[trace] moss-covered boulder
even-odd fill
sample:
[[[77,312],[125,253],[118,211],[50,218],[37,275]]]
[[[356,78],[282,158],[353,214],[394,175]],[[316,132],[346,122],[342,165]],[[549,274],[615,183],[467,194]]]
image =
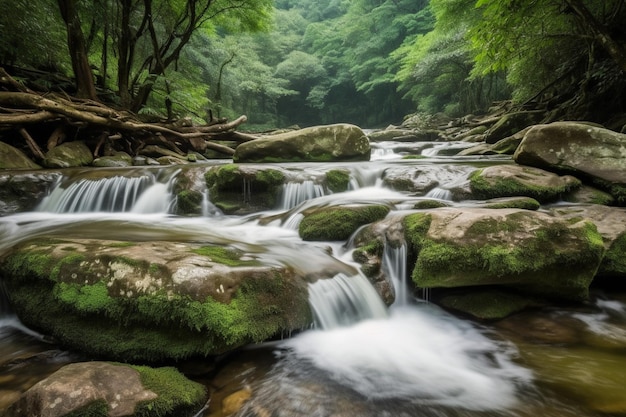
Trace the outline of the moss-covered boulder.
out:
[[[529,197],[504,197],[500,198],[490,199],[485,201],[479,205],[480,207],[496,209],[509,208],[516,208],[530,210],[538,210],[541,206],[539,202],[533,198]]]
[[[42,168],[34,162],[21,151],[19,149],[0,141],[0,169],[38,169]]]
[[[496,165],[474,171],[469,177],[472,194],[476,199],[488,199],[521,196],[530,197],[542,203],[558,200],[561,196],[580,187],[582,183],[577,179],[568,175],[562,176],[537,168],[524,166],[508,165]]]
[[[596,187],[609,193],[622,205],[626,205],[626,135],[588,124],[571,122],[557,122],[549,124],[535,126],[528,131],[514,156],[515,161],[521,164],[533,166],[554,172],[572,174]]]
[[[67,365],[29,389],[12,405],[4,412],[3,417],[28,417],[35,416],[56,417],[85,416],[98,417],[119,416],[142,417],[166,417],[191,416],[200,409],[206,400],[206,390],[203,385],[189,380],[174,368],[151,368],[144,366],[133,366],[116,363],[98,362],[81,362]]]
[[[550,211],[554,216],[558,216],[569,221],[576,221],[582,219],[586,219],[592,221],[596,226],[598,231],[602,237],[606,250],[597,274],[599,277],[611,279],[607,282],[624,283],[626,279],[626,209],[618,207],[609,207],[601,205],[577,205],[575,206],[555,208]]]
[[[234,164],[228,164],[214,167],[205,174],[206,185],[209,189],[209,197],[212,203],[226,214],[243,214],[275,208],[280,199],[282,186],[285,181],[285,175],[282,170],[275,168]]]
[[[128,153],[124,152],[116,152],[112,155],[108,155],[97,158],[93,160],[92,165],[95,167],[128,167],[133,165],[133,159]]]
[[[470,289],[465,288],[461,291],[452,291],[437,298],[437,303],[443,307],[483,320],[496,320],[501,319],[523,310],[541,305],[541,302],[533,298],[518,293],[489,288],[484,290],[482,287],[474,287]]]
[[[309,241],[339,241],[348,239],[358,228],[362,226],[384,218],[390,211],[389,207],[381,205],[367,205],[363,206],[334,206],[317,209],[304,213],[304,217],[300,223],[299,228],[300,237],[304,240]]]
[[[123,242],[81,239],[56,240],[40,238],[16,246],[1,262],[0,271],[17,314],[24,323],[54,338],[68,347],[100,357],[129,361],[135,360],[148,361],[183,358],[198,355],[217,355],[250,343],[266,340],[282,333],[308,326],[311,322],[306,281],[289,267],[263,263],[252,255],[227,247],[175,242]]]
[[[46,153],[43,161],[43,165],[48,168],[65,168],[72,167],[89,166],[93,161],[93,155],[91,151],[83,141],[74,141],[70,142],[66,142],[53,148]]]
[[[473,287],[486,285],[499,286],[541,296],[581,301],[588,297],[588,289],[601,263],[605,250],[602,238],[593,222],[583,219],[565,219],[540,212],[516,209],[443,208],[409,215],[404,220],[406,236],[416,260],[412,273],[412,280],[420,288],[438,288]]]
[[[348,124],[333,124],[335,125],[316,126],[269,136],[240,144],[236,149],[233,159],[235,163],[252,162],[296,162],[369,161],[371,149],[368,138],[359,127]]]
[[[335,193],[344,192],[348,190],[350,183],[351,178],[349,170],[339,169],[334,169],[329,171],[325,175],[325,180],[324,182],[328,189]]]

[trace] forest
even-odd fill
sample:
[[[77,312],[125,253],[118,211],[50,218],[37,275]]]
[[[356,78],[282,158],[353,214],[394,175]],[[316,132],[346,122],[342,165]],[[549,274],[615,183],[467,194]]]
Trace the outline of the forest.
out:
[[[405,115],[417,112],[455,117],[487,113],[493,104],[505,102],[518,109],[545,110],[546,120],[571,119],[594,121],[619,130],[624,124],[626,73],[626,1],[620,0],[155,0],[0,0],[3,12],[0,16],[0,91],[50,93],[73,100],[75,111],[90,105],[97,116],[106,117],[105,108],[129,112],[143,122],[184,120],[191,124],[205,125],[230,120],[247,121],[241,130],[261,131],[285,127],[347,122],[371,129],[401,122]],[[40,105],[15,94],[0,100],[0,124],[23,123],[14,109]],[[116,113],[117,123],[126,117]]]

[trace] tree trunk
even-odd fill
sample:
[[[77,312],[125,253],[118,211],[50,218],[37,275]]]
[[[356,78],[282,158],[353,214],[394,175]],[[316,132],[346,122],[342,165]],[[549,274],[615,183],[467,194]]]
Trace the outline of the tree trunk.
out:
[[[587,9],[581,0],[564,0],[565,2],[580,20],[582,24],[588,31],[600,44],[607,52],[623,72],[626,74],[626,51],[621,44],[616,41],[611,35],[605,26],[595,18],[591,12]]]
[[[82,31],[75,0],[58,0],[58,3],[62,17],[66,25],[68,47],[76,82],[77,91],[76,95],[80,98],[95,100],[97,99],[93,76],[89,63],[84,35]]]

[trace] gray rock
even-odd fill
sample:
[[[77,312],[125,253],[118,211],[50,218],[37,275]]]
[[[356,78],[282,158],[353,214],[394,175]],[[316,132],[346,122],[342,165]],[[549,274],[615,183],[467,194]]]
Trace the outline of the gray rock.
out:
[[[304,161],[315,162],[346,161],[369,161],[371,149],[368,138],[359,127],[348,124],[336,124],[334,125],[318,126],[269,136],[259,139],[243,143],[238,146],[233,157],[233,162],[300,162]]]

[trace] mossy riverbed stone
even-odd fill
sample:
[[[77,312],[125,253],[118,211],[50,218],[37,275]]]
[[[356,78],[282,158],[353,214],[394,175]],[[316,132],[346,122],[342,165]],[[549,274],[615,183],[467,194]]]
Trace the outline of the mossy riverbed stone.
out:
[[[416,259],[412,275],[413,282],[419,287],[426,288],[442,287],[447,288],[491,285],[504,287],[542,296],[579,301],[587,299],[589,287],[602,261],[605,251],[602,238],[593,222],[581,218],[565,219],[540,212],[516,209],[441,208],[406,216],[404,220],[405,232],[412,252]]]
[[[206,389],[203,385],[189,380],[173,367],[152,368],[145,366],[134,366],[117,363],[92,361],[69,364],[27,390],[19,399],[4,412],[3,417],[28,417],[32,416],[61,417],[77,417],[81,416],[99,417],[118,416],[141,417],[167,417],[190,416],[199,410],[206,401]]]
[[[133,360],[152,361],[183,358],[198,355],[217,355],[247,344],[266,340],[280,334],[308,326],[311,322],[306,282],[288,267],[265,264],[251,256],[229,247],[175,242],[123,242],[82,239],[38,239],[17,245],[3,260],[0,268],[16,313],[25,324],[53,337],[70,348],[100,357],[129,361]]]
[[[308,213],[304,213],[304,217],[299,226],[299,233],[302,239],[308,241],[339,241],[348,239],[359,227],[384,218],[390,211],[389,207],[381,205],[367,205],[365,206],[341,206],[320,208]]]

